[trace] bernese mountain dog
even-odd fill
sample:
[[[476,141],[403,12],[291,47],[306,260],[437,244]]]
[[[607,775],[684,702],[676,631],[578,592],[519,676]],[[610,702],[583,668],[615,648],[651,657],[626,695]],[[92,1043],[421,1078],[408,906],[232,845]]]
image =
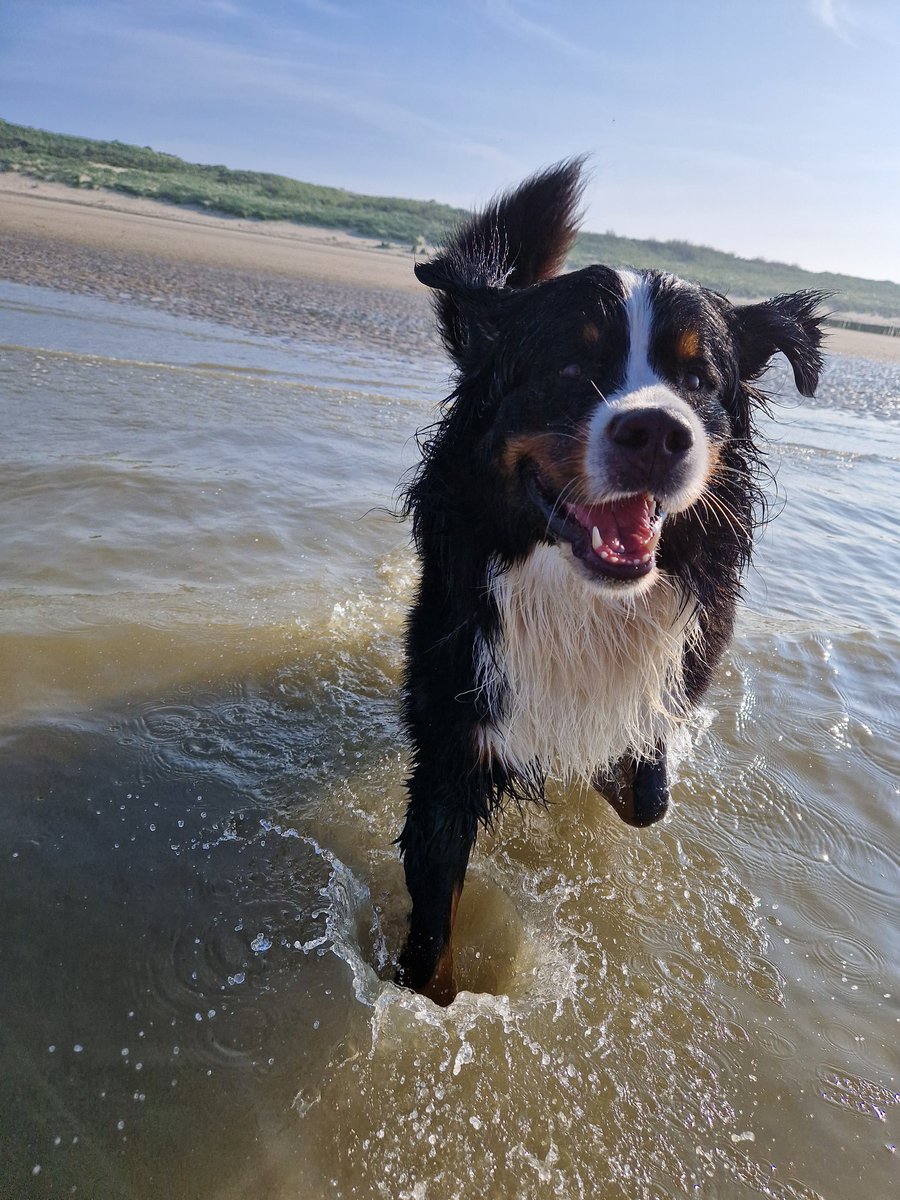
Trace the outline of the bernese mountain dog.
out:
[[[419,280],[433,290],[439,331],[458,370],[441,418],[422,438],[422,459],[404,494],[422,571],[407,630],[403,715],[412,750],[406,821],[398,839],[412,904],[408,936],[398,962],[397,981],[445,1005],[455,996],[451,939],[459,896],[479,824],[487,826],[504,800],[542,799],[548,777],[588,781],[635,827],[660,820],[667,807],[666,740],[702,698],[731,636],[737,600],[764,504],[754,412],[767,402],[756,383],[777,351],[787,356],[800,394],[813,396],[822,366],[820,293],[800,292],[737,307],[713,291],[657,270],[619,270],[600,265],[560,274],[575,235],[582,190],[582,162],[574,159],[536,175],[464,224],[435,258],[414,268]]]

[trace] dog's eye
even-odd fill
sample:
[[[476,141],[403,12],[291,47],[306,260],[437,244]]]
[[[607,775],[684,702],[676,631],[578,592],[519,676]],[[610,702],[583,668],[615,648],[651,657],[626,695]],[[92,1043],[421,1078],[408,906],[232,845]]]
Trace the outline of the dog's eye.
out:
[[[690,373],[682,377],[682,383],[685,389],[691,392],[699,391],[701,384],[700,377],[696,374]]]
[[[559,369],[559,377],[566,379],[575,379],[581,377],[581,369],[579,365],[574,363],[570,363]]]

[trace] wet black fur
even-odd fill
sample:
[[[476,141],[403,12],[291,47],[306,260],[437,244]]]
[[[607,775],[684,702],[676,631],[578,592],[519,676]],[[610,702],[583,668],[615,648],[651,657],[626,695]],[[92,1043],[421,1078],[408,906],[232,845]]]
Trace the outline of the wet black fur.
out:
[[[474,678],[476,637],[491,645],[499,620],[486,584],[490,561],[509,566],[549,537],[544,516],[529,498],[525,480],[506,476],[497,466],[508,435],[515,432],[572,427],[621,381],[628,350],[621,281],[616,273],[600,265],[557,276],[575,235],[581,191],[580,163],[576,159],[534,177],[462,227],[434,261],[416,266],[418,279],[435,290],[435,309],[444,342],[457,367],[457,384],[422,446],[422,461],[404,495],[423,574],[409,619],[403,713],[412,749],[408,813],[399,841],[413,905],[408,940],[399,962],[398,980],[417,989],[425,987],[449,941],[452,897],[460,889],[479,825],[486,825],[506,797],[542,799],[544,778],[537,766],[520,775],[479,761],[475,751],[475,726],[491,718]],[[650,349],[655,370],[677,388],[682,367],[668,356],[680,330],[701,325],[708,353],[691,369],[703,377],[703,389],[686,397],[698,413],[725,467],[711,482],[718,505],[699,503],[665,523],[656,561],[697,602],[702,638],[684,663],[688,699],[699,702],[730,639],[742,572],[748,563],[765,502],[759,483],[764,470],[754,426],[754,413],[766,400],[755,384],[777,350],[787,355],[800,393],[813,394],[821,367],[818,293],[782,295],[763,303],[736,307],[715,293],[651,272],[662,334]],[[652,763],[627,760],[600,770],[596,781],[626,820],[639,825],[658,819],[666,809],[665,746]],[[587,320],[603,329],[602,350],[592,356],[580,332]],[[562,379],[559,369],[573,362],[582,366],[580,379]]]

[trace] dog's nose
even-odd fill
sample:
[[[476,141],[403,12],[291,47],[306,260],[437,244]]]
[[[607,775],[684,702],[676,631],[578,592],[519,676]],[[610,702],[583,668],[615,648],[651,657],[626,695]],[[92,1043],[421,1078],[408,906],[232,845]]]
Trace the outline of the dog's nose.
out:
[[[610,420],[606,429],[606,435],[617,448],[619,454],[624,454],[629,462],[637,467],[664,471],[680,462],[694,445],[694,434],[686,418],[671,409],[646,406],[616,414]]]

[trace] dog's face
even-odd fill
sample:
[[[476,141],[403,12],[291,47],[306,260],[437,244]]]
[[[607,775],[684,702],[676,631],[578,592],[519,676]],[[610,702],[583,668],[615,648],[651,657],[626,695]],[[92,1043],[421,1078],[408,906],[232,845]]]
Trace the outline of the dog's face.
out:
[[[657,559],[665,520],[699,507],[719,522],[730,519],[713,481],[735,471],[722,452],[730,442],[749,438],[751,426],[749,382],[758,376],[778,348],[789,356],[799,389],[809,394],[818,378],[817,327],[813,338],[811,312],[815,301],[804,293],[738,309],[715,293],[658,271],[620,271],[597,265],[522,289],[487,289],[458,310],[459,355],[464,372],[485,395],[480,406],[487,419],[478,456],[504,490],[494,513],[484,516],[504,526],[501,540],[515,558],[539,541],[560,543],[573,569],[612,596],[625,597],[646,591],[658,577]]]
[[[486,440],[487,452],[506,481],[509,497],[525,528],[540,526],[540,537],[568,546],[572,567],[600,586],[624,595],[648,588],[656,576],[656,554],[666,514],[683,512],[701,500],[720,461],[719,448],[735,433],[732,405],[739,372],[738,356],[721,304],[699,288],[658,273],[619,272],[599,266],[549,281],[510,299],[509,311],[496,313],[496,383],[502,396]]]
[[[777,351],[787,355],[800,393],[813,395],[821,366],[821,293],[783,294],[763,303],[735,306],[717,294],[658,271],[620,271],[597,265],[565,275],[559,272],[576,235],[582,164],[575,159],[532,177],[460,228],[436,259],[415,265],[418,278],[435,292],[435,308],[443,338],[460,371],[452,406],[435,441],[458,473],[461,458],[472,473],[469,502],[471,524],[488,527],[491,552],[510,562],[523,557],[540,541],[560,543],[573,569],[610,595],[629,596],[649,588],[658,576],[657,559],[690,575],[692,559],[702,557],[703,522],[694,518],[704,507],[713,523],[730,523],[736,536],[730,554],[747,559],[751,542],[754,487],[749,473],[756,456],[751,408],[761,398],[752,386]]]

